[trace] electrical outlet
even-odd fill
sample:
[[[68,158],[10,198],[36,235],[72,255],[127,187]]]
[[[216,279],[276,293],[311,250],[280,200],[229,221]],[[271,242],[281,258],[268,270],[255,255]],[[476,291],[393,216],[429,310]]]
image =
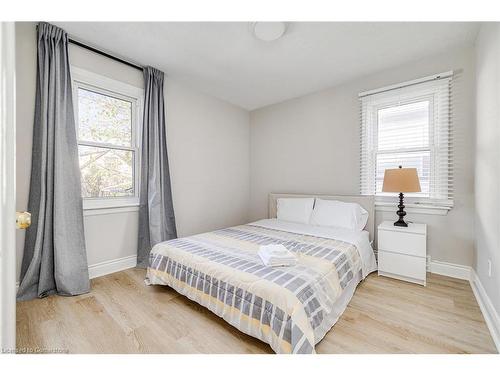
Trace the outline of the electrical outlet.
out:
[[[491,277],[492,275],[492,264],[490,259],[488,259],[488,276]]]

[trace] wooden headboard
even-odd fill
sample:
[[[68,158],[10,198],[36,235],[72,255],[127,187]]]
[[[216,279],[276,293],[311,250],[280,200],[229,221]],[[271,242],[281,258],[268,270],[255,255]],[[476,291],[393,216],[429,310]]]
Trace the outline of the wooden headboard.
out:
[[[374,196],[356,195],[335,195],[303,194],[273,193],[269,193],[269,213],[268,211],[269,218],[276,218],[277,214],[277,198],[320,198],[326,200],[336,200],[346,202],[357,203],[365,209],[369,214],[368,221],[364,229],[370,233],[370,241],[373,241],[375,230],[375,219]]]

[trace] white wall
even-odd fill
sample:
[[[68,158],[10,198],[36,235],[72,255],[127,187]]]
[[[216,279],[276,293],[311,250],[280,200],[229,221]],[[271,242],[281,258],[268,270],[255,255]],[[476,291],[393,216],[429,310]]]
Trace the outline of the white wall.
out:
[[[247,222],[250,189],[249,170],[250,161],[249,148],[249,113],[245,110],[209,96],[201,94],[169,80],[166,86],[166,106],[167,138],[172,187],[177,226],[179,236],[185,236]]]
[[[500,74],[500,27],[498,23],[486,23],[481,28],[476,44],[476,121],[477,127],[475,160],[476,164],[475,175],[475,204],[476,208],[475,223],[475,243],[476,255],[474,263],[474,268],[485,290],[493,304],[498,314],[500,310],[500,221],[499,217],[500,201]],[[488,260],[492,261],[492,276],[488,277]]]
[[[267,211],[267,195],[271,192],[293,192],[333,194],[359,194],[359,92],[409,80],[449,70],[457,70],[461,73],[456,81],[456,94],[453,99],[454,132],[460,137],[456,140],[455,171],[455,207],[445,216],[408,214],[407,219],[429,224],[428,250],[433,259],[464,265],[472,265],[473,255],[473,205],[474,93],[474,56],[472,47],[463,47],[372,75],[354,80],[330,89],[252,111],[250,115],[251,153],[251,181],[250,220],[266,217]],[[395,212],[377,212],[376,221],[396,219]]]
[[[206,95],[194,91],[166,77],[165,85],[168,150],[174,206],[179,236],[183,236],[243,223],[247,220],[249,193],[249,115],[247,111]],[[18,210],[27,210],[29,186],[36,71],[36,35],[34,23],[16,23],[17,98],[17,173],[16,177],[17,187],[16,205]],[[90,265],[136,255],[138,211],[93,215],[86,210],[84,220],[88,261]],[[143,77],[140,71],[71,45],[70,58],[72,65],[143,88]],[[24,243],[24,231],[17,232],[18,273],[20,268]]]

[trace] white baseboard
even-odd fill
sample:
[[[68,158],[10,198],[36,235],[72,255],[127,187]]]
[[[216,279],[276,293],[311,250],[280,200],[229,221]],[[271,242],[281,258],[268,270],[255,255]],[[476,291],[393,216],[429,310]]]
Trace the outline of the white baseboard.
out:
[[[500,352],[500,318],[498,313],[493,305],[484,288],[479,278],[474,270],[472,270],[470,283],[475,296],[480,308],[498,352]]]
[[[464,280],[471,280],[471,267],[452,263],[431,260],[429,264],[429,272],[437,274],[447,276]]]
[[[89,266],[89,278],[91,279],[120,271],[131,268],[134,268],[137,264],[137,255],[119,258],[108,261],[106,261]]]
[[[500,318],[498,313],[494,307],[474,269],[472,267],[445,262],[433,261],[429,257],[428,270],[429,272],[451,277],[452,277],[469,281],[474,294],[489,330],[498,352],[500,352]]]

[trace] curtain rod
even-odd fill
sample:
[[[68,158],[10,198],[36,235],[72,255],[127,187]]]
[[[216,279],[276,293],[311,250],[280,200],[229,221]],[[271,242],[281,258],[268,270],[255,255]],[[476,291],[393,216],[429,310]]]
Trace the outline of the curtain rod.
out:
[[[141,71],[143,70],[143,67],[137,64],[135,64],[131,62],[120,58],[116,56],[103,51],[81,42],[70,37],[68,39],[69,43],[71,43],[78,46],[93,52],[111,59],[126,65]]]
[[[136,69],[142,71],[143,71],[143,66],[139,65],[123,59],[111,54],[91,46],[72,38],[68,36],[68,42],[88,50],[116,61]],[[36,29],[38,30],[38,22],[36,25]]]
[[[380,93],[392,90],[406,87],[411,86],[422,83],[446,78],[453,76],[453,71],[449,71],[438,74],[417,79],[411,81],[407,81],[402,83],[383,87],[378,89],[371,90],[359,93],[358,96],[360,98]]]

